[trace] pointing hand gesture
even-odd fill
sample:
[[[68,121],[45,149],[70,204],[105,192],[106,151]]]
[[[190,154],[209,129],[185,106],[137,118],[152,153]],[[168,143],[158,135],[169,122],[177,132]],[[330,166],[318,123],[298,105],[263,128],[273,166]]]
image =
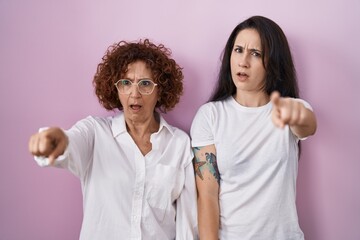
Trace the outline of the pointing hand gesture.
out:
[[[64,132],[59,128],[53,127],[35,134],[30,137],[29,144],[29,150],[31,154],[35,156],[39,156],[48,157],[50,165],[52,165],[57,157],[63,154],[68,144],[68,139]]]
[[[281,95],[277,92],[273,92],[270,98],[273,105],[272,114],[272,120],[274,124],[278,127],[283,128],[286,124],[290,126],[299,125],[303,124],[305,119],[305,111],[307,110],[302,103],[295,100],[291,98],[284,98],[279,96]]]
[[[273,107],[271,114],[272,120],[275,126],[282,128],[288,124],[291,130],[297,137],[302,138],[306,137],[315,133],[317,126],[315,114],[310,110],[305,107],[303,103],[292,98],[282,98],[278,92],[273,92],[270,97]]]

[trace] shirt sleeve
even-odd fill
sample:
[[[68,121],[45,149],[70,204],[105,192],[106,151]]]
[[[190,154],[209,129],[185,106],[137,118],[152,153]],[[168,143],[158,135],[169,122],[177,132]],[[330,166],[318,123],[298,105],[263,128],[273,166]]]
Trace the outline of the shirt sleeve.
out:
[[[311,105],[306,101],[302,99],[298,98],[294,98],[294,100],[299,102],[303,104],[305,108],[306,108],[313,112],[313,109]],[[297,143],[299,141],[303,141],[307,139],[309,137],[299,138],[294,134],[293,134],[296,139]]]
[[[176,216],[176,240],[183,240],[194,239],[194,240],[198,239],[197,220],[197,195],[196,191],[194,171],[192,163],[193,153],[190,147],[190,140],[187,146],[188,151],[185,154],[186,162],[187,164],[184,170],[185,174],[184,186],[180,195],[176,202],[177,213]]]
[[[305,107],[306,108],[312,111],[313,111],[313,109],[311,105],[306,101],[302,99],[298,98],[294,98],[294,100],[299,102],[303,104]]]
[[[84,176],[92,161],[93,156],[93,152],[95,133],[95,129],[94,118],[88,117],[78,122],[70,129],[66,133],[69,139],[68,154],[66,161],[61,162],[60,166],[69,170],[75,175],[79,177],[83,177]]]
[[[200,107],[193,120],[191,128],[190,133],[192,140],[192,147],[206,146],[209,145],[214,144],[214,136],[213,131],[215,115],[213,109],[212,111],[212,107],[211,103],[208,103]]]
[[[82,120],[81,120],[68,130],[64,131],[70,141],[63,155],[59,156],[55,161],[54,166],[56,167],[68,169],[70,171],[77,177],[82,177],[85,173],[89,167],[92,158],[94,138],[94,121],[92,117],[88,117]],[[48,158],[42,157],[35,157],[35,160],[39,166],[49,166]]]

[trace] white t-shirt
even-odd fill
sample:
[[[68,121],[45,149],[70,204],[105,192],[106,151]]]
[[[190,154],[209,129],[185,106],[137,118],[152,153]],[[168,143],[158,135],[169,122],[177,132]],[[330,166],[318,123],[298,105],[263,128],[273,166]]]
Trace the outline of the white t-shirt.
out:
[[[191,129],[192,147],[199,147],[214,144],[216,148],[217,163],[220,174],[220,190],[219,194],[220,212],[220,224],[219,239],[224,240],[234,239],[249,240],[303,240],[304,236],[299,226],[295,202],[296,194],[296,182],[298,167],[298,138],[293,134],[287,125],[284,129],[276,128],[271,119],[272,104],[270,102],[264,106],[252,108],[242,106],[235,101],[232,96],[223,101],[211,102],[203,105],[198,111],[193,121]],[[304,106],[312,108],[303,100]]]
[[[193,157],[189,136],[179,129],[171,126],[161,117],[159,131],[151,135],[152,150],[144,157],[126,129],[124,115],[121,113],[115,117],[101,118],[88,117],[75,124],[66,134],[69,139],[69,144],[63,156],[56,162],[57,166],[69,169],[73,173],[80,178],[82,187],[84,215],[80,239],[89,240],[148,239],[172,239],[183,240],[196,239],[197,220],[196,213],[196,191],[192,161]]]

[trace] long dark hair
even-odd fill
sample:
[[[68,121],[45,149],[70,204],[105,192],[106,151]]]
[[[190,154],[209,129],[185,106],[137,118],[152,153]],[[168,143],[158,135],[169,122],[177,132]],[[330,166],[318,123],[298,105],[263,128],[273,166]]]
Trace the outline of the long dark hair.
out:
[[[248,29],[254,29],[259,33],[263,52],[262,59],[263,64],[266,71],[266,77],[263,89],[269,96],[273,91],[277,91],[284,97],[292,97],[297,98],[299,95],[296,73],[287,39],[281,28],[273,21],[263,16],[253,16],[237,25],[232,32],[227,42],[222,55],[222,60],[220,70],[218,76],[217,84],[209,101],[218,101],[223,100],[235,94],[236,92],[236,87],[233,82],[231,74],[230,63],[230,59],[233,49],[236,37],[241,30]]]

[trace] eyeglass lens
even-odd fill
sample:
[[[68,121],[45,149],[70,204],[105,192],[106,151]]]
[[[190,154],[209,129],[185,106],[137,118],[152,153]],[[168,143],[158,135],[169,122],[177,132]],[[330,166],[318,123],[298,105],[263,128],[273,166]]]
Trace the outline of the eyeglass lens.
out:
[[[150,80],[142,80],[137,83],[134,83],[129,80],[125,79],[123,79],[118,81],[116,86],[120,92],[120,93],[127,94],[131,93],[132,85],[137,85],[138,91],[142,94],[148,95],[152,93],[156,85],[155,84],[155,83]]]

